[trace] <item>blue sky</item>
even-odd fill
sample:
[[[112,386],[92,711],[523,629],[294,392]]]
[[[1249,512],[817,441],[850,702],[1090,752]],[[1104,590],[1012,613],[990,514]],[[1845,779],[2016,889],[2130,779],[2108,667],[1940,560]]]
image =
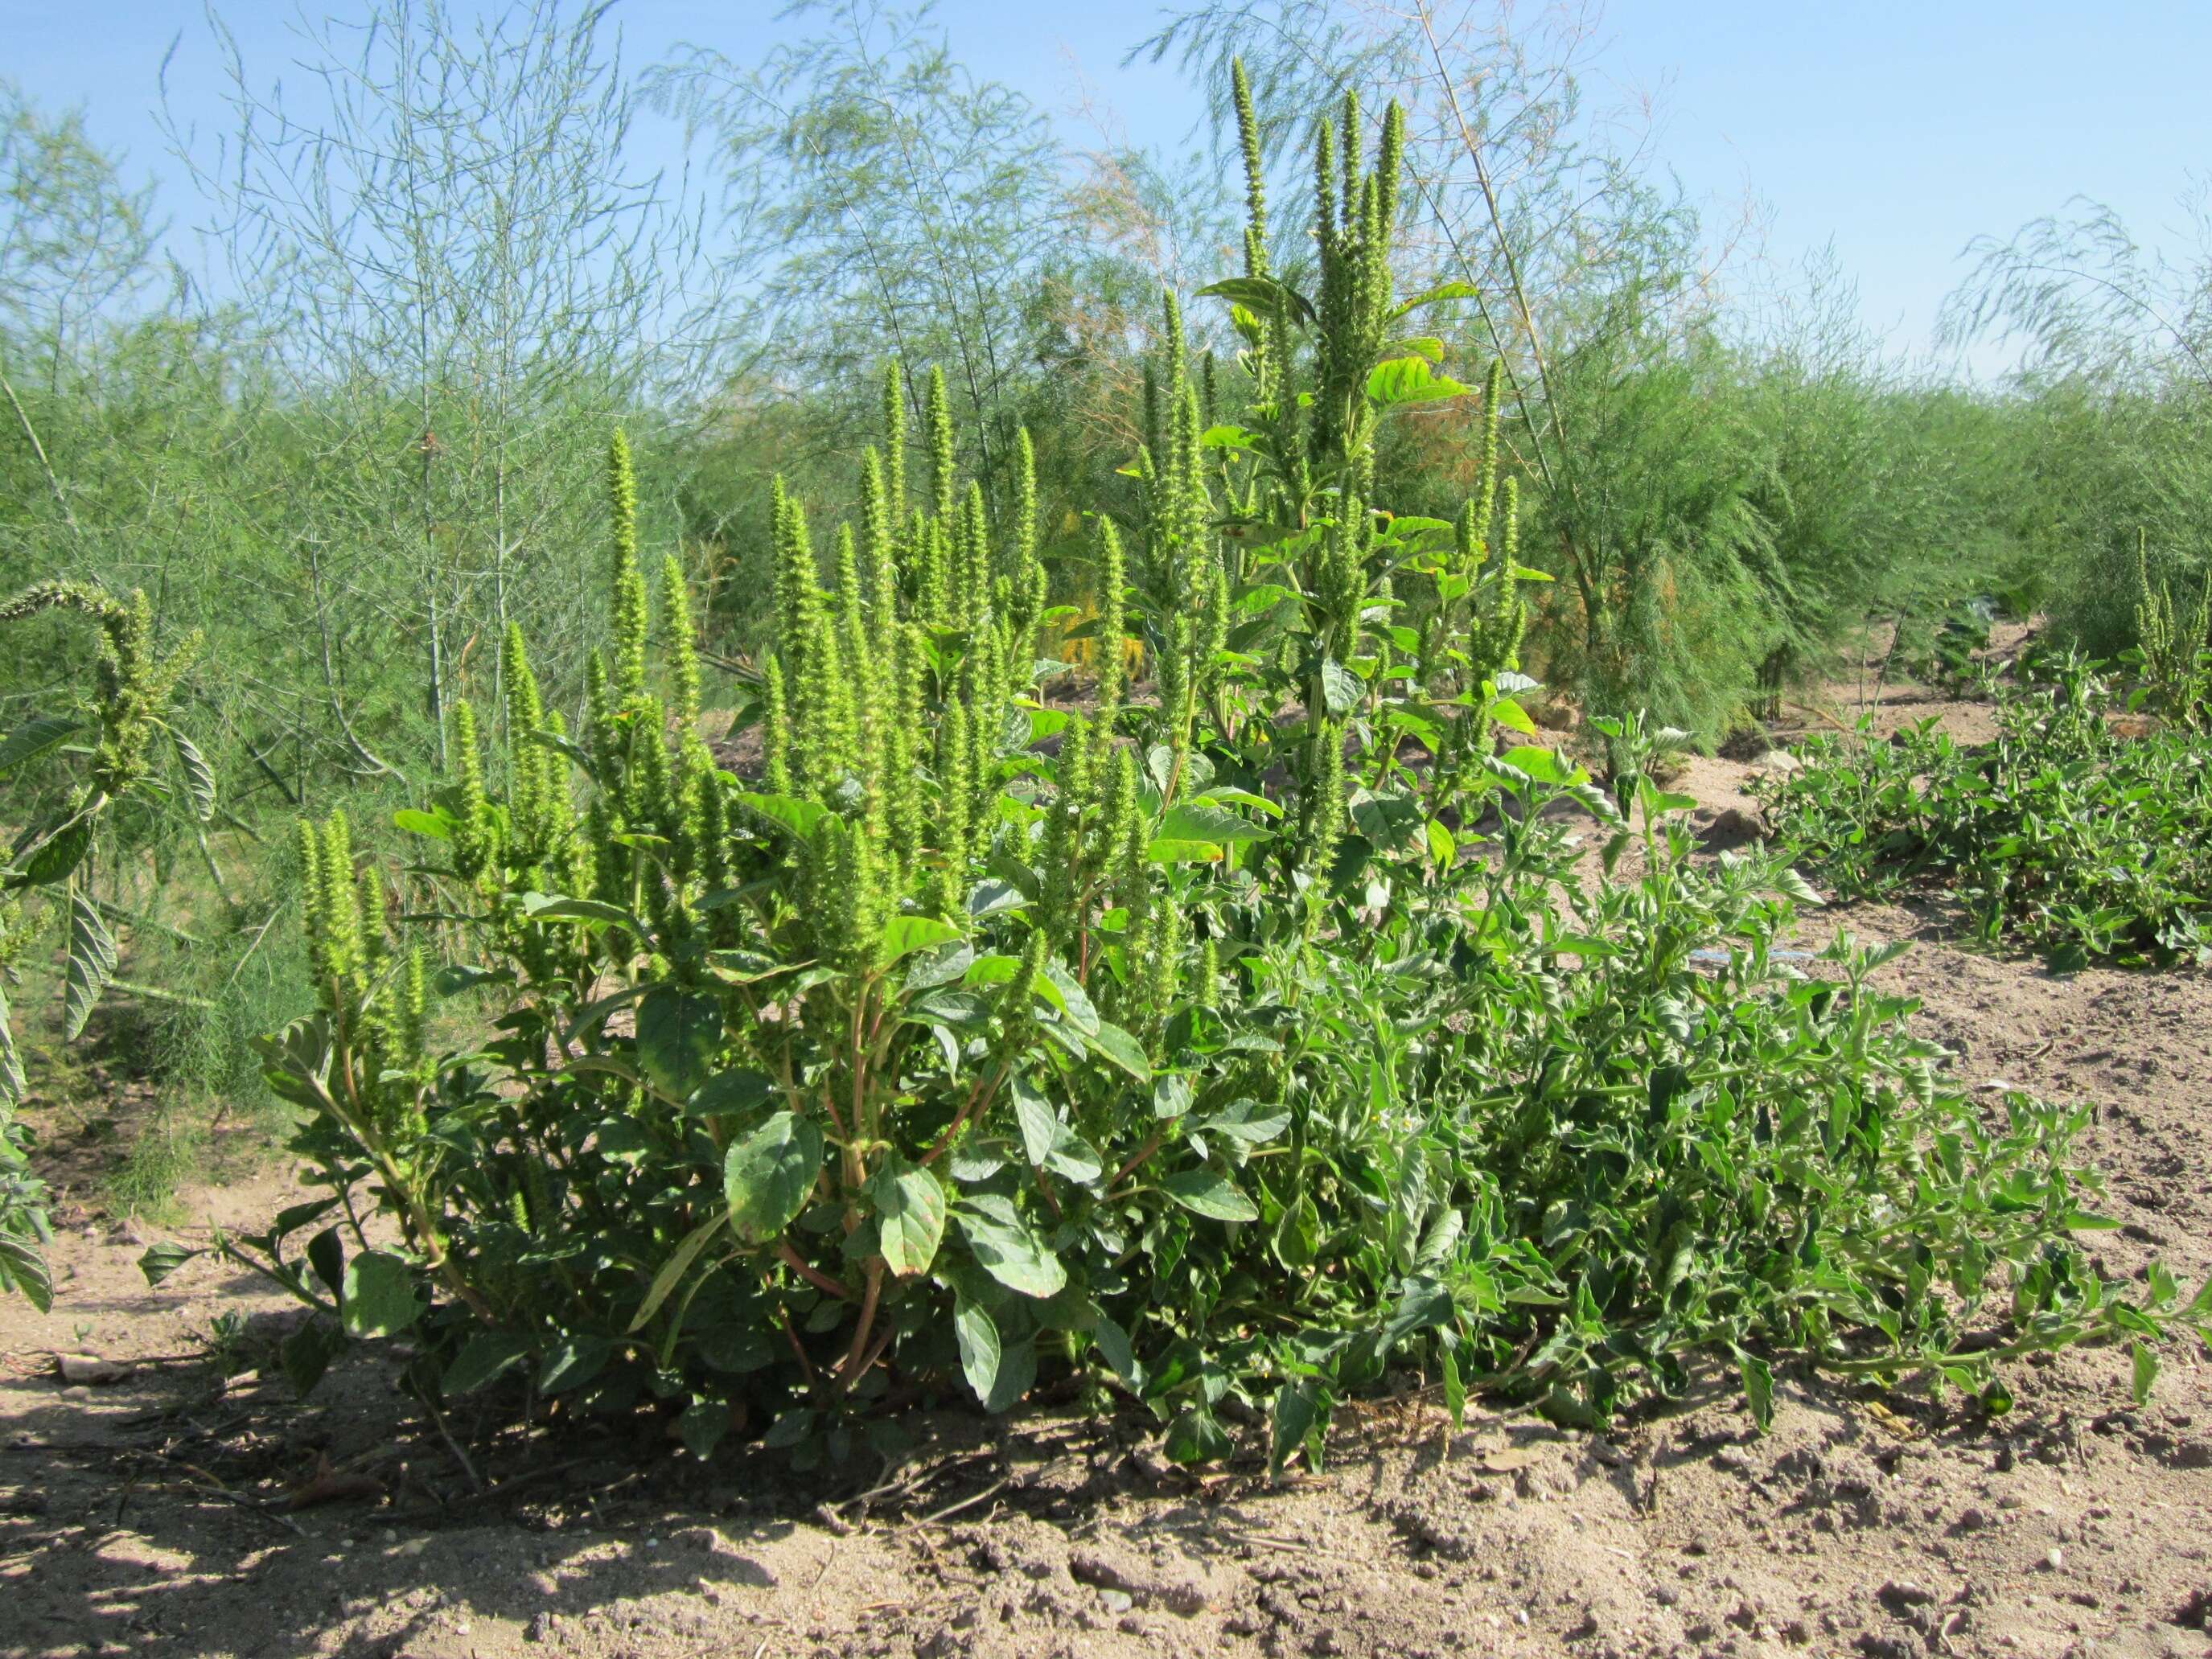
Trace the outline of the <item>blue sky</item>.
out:
[[[1960,276],[1960,250],[1977,233],[2004,233],[2081,193],[2111,203],[2144,242],[2186,252],[2176,198],[2212,166],[2212,102],[2202,78],[2212,54],[2212,3],[2121,3],[2103,9],[2025,0],[1927,0],[1923,4],[1780,5],[1742,0],[1614,0],[1603,14],[1587,76],[1598,100],[1651,98],[1656,110],[1656,152],[1717,223],[1736,218],[1747,198],[1764,204],[1766,255],[1788,266],[1832,240],[1842,270],[1857,282],[1866,318],[1904,353],[1927,346],[1939,302]],[[170,80],[179,109],[220,124],[215,61],[197,5],[177,0],[0,0],[5,72],[51,107],[82,103],[100,140],[128,149],[138,169],[174,174],[153,119],[157,71],[173,38],[184,32]],[[1182,144],[1196,109],[1195,96],[1169,67],[1119,67],[1124,51],[1150,29],[1151,6],[1041,5],[1035,0],[944,0],[938,13],[955,50],[976,72],[1014,84],[1054,117],[1070,118],[1087,89],[1139,142]],[[625,0],[615,9],[634,65],[686,39],[749,57],[777,7],[768,0]],[[289,57],[290,4],[235,1],[222,8],[256,74],[281,73]],[[648,126],[641,135],[648,152],[674,155],[674,134]],[[169,210],[189,220],[191,204],[173,189]]]

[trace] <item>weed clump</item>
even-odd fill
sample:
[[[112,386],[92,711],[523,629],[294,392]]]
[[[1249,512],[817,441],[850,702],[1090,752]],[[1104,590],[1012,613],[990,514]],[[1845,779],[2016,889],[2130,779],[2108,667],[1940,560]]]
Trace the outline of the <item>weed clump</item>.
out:
[[[962,1389],[994,1412],[1065,1378],[1142,1403],[1181,1462],[1225,1455],[1245,1413],[1266,1413],[1270,1462],[1317,1456],[1335,1402],[1407,1364],[1438,1377],[1455,1414],[1480,1390],[1590,1422],[1715,1360],[1735,1366],[1762,1422],[1777,1358],[1979,1388],[2008,1352],[2160,1334],[2178,1314],[2170,1282],[2124,1302],[2070,1243],[2093,1180],[2069,1161],[2081,1117],[2016,1097],[1994,1116],[1972,1107],[1865,977],[1878,957],[1839,945],[1837,981],[1807,981],[1771,952],[1807,892],[1779,860],[1739,859],[1704,872],[1637,753],[1620,804],[1532,737],[1516,659],[1523,621],[1515,483],[1496,461],[1497,379],[1480,408],[1489,463],[1455,519],[1392,515],[1376,501],[1374,434],[1399,409],[1471,395],[1419,341],[1401,342],[1388,257],[1402,119],[1390,112],[1370,170],[1352,105],[1316,156],[1317,298],[1267,270],[1255,165],[1245,274],[1215,286],[1244,343],[1241,419],[1209,419],[1171,299],[1132,521],[1097,523],[1094,698],[1078,712],[1035,695],[1053,624],[1025,459],[999,509],[963,477],[940,378],[923,398],[924,477],[908,498],[901,382],[887,379],[883,446],[861,465],[861,513],[821,557],[803,504],[775,492],[773,643],[762,665],[760,775],[726,771],[697,732],[700,682],[680,583],[665,580],[657,627],[639,562],[625,449],[610,456],[610,634],[574,732],[542,705],[520,633],[509,636],[500,729],[455,707],[447,787],[399,823],[422,840],[438,902],[399,915],[338,815],[300,832],[316,1012],[263,1043],[270,1086],[308,1113],[297,1146],[328,1192],[223,1249],[321,1310],[284,1355],[306,1386],[343,1338],[410,1332],[425,1395],[465,1395],[514,1368],[578,1413],[660,1410],[701,1457],[741,1425],[810,1460],[890,1443],[890,1407]],[[1607,841],[1606,878],[1584,892],[1563,802]],[[1146,696],[1124,681],[1132,637],[1156,676]],[[1640,835],[1644,874],[1615,881],[1615,860]],[[369,1243],[368,1212],[390,1217],[399,1242]],[[1626,749],[1657,741],[1641,720],[1616,723]]]
[[[1964,747],[1929,720],[1885,742],[1869,732],[1808,741],[1799,769],[1759,786],[1765,814],[1777,836],[1846,898],[1939,890],[1966,905],[1984,940],[2020,944],[2065,969],[2099,960],[2161,966],[2212,961],[2212,742],[2189,709],[2147,730],[2130,730],[2145,694],[2123,699],[2118,681],[2097,665],[2070,653],[2024,667],[2021,680],[1994,686],[2000,735],[1984,750]]]

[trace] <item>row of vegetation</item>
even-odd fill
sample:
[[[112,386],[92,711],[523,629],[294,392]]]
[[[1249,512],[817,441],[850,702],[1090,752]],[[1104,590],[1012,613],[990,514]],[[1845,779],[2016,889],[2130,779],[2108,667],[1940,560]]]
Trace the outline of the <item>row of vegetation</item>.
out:
[[[2200,948],[2186,768],[2202,635],[2188,352],[2102,353],[2119,324],[2019,276],[2049,247],[1992,248],[1960,316],[2034,331],[2039,370],[1999,396],[1905,382],[1820,301],[1754,331],[1696,282],[1696,225],[1589,135],[1526,46],[1351,34],[1317,3],[1255,40],[1238,9],[1186,15],[1154,43],[1220,91],[1243,198],[1125,155],[1074,168],[1012,94],[969,81],[915,21],[842,3],[816,37],[747,69],[701,53],[626,82],[581,21],[541,0],[472,43],[402,16],[334,73],[319,119],[272,119],[239,71],[242,149],[196,179],[222,210],[233,299],[141,305],[155,246],[149,211],[71,122],[8,115],[0,573],[41,580],[9,607],[6,972],[52,976],[61,1038],[129,1006],[179,1079],[222,1097],[262,1092],[325,1194],[214,1249],[314,1307],[283,1358],[306,1389],[349,1337],[410,1333],[426,1400],[514,1381],[578,1413],[658,1406],[702,1455],[734,1430],[833,1455],[885,1435],[886,1407],[963,1389],[995,1409],[1043,1389],[1112,1389],[1156,1413],[1176,1458],[1215,1457],[1263,1417],[1273,1462],[1314,1455],[1335,1404],[1399,1366],[1585,1423],[1726,1364],[1763,1421],[1778,1360],[2005,1398],[1994,1367],[2020,1351],[2124,1340],[2148,1389],[2162,1336],[2212,1318],[2212,1291],[2106,1282],[2073,1236],[2099,1221],[2074,1109],[1970,1102],[1848,940],[1809,978],[1774,951],[1812,892],[1790,860],[1829,857],[1863,890],[1937,870],[2002,926],[2095,952],[2183,957]],[[1848,641],[1933,661],[1981,599],[2054,608],[2074,641],[2142,653],[2161,736],[2124,746],[2082,666],[2015,705],[1995,762],[1942,748],[1820,751],[1771,805],[1788,848],[1697,863],[1654,753],[1769,718]],[[635,96],[714,134],[754,264],[687,289],[701,224],[619,167]],[[43,1199],[11,1112],[52,1046],[0,1007],[0,1279],[45,1303]],[[2185,837],[2146,885],[2081,862],[2065,836]],[[1584,751],[1536,742],[1540,695],[1592,710]],[[1291,175],[1311,207],[1271,216]]]
[[[2070,653],[2022,665],[2020,680],[1996,688],[1999,737],[1986,747],[1964,747],[1931,720],[1886,741],[1864,733],[1806,743],[1803,768],[1765,787],[1766,814],[1781,839],[1800,853],[1838,896],[1854,898],[1936,891],[1964,905],[1972,930],[1989,942],[2026,945],[2062,970],[2099,960],[2161,967],[2212,963],[2212,749],[2203,687],[2212,653],[2196,648],[2184,678],[2188,701],[2146,723],[2130,717],[2159,698],[2155,679],[2123,701],[2114,675]]]

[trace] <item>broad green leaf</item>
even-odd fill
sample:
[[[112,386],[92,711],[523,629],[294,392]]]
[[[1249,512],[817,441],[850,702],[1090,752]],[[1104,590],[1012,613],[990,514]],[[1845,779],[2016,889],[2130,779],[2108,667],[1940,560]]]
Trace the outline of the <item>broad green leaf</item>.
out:
[[[710,1077],[694,1091],[685,1103],[686,1112],[706,1116],[738,1115],[750,1112],[770,1099],[776,1085],[764,1073],[745,1068],[732,1068]]]
[[[1539,729],[1533,719],[1519,702],[1510,697],[1500,696],[1493,700],[1488,706],[1492,719],[1499,726],[1521,734],[1533,737],[1538,735]]]
[[[1141,1376],[1129,1335],[1118,1322],[1101,1310],[1096,1313],[1091,1323],[1090,1334],[1101,1357],[1124,1384],[1133,1389],[1141,1385]]]
[[[21,1104],[27,1090],[27,1083],[12,1029],[12,1017],[3,983],[0,983],[0,1115]]]
[[[735,797],[736,801],[763,818],[803,838],[811,836],[817,824],[827,813],[827,809],[813,802],[793,797],[763,793],[739,793]]]
[[[1825,906],[1826,901],[1797,870],[1785,866],[1775,877],[1775,884],[1778,890],[1799,902],[1815,907]]]
[[[15,888],[52,885],[65,880],[77,869],[91,849],[93,826],[90,819],[79,815],[59,825],[35,845],[22,860],[17,874],[7,884]]]
[[[1735,1355],[1747,1402],[1758,1431],[1763,1434],[1771,1427],[1773,1413],[1773,1380],[1769,1363],[1738,1347]]]
[[[1463,395],[1470,389],[1450,377],[1439,374],[1424,356],[1411,356],[1382,361],[1370,373],[1365,388],[1367,398],[1382,408],[1395,407]]]
[[[1234,1447],[1212,1408],[1201,1405],[1186,1407],[1170,1424],[1164,1439],[1163,1453],[1170,1462],[1186,1466],[1213,1462],[1227,1455]]]
[[[972,947],[962,939],[921,951],[903,976],[901,989],[910,995],[961,981],[976,957]]]
[[[614,1346],[608,1339],[592,1335],[576,1335],[559,1345],[549,1354],[538,1378],[539,1391],[548,1395],[588,1382],[601,1370],[615,1352]]]
[[[149,1286],[158,1286],[186,1262],[205,1253],[201,1249],[164,1242],[148,1247],[137,1263]]]
[[[876,1218],[879,1251],[894,1274],[909,1279],[927,1271],[938,1252],[947,1220],[946,1193],[933,1172],[889,1154],[871,1179],[870,1191],[877,1207]]]
[[[1425,359],[1433,365],[1440,365],[1446,350],[1445,343],[1441,338],[1432,336],[1403,337],[1389,342],[1382,348],[1382,355],[1387,357],[1413,356]]]
[[[1087,1035],[1086,1040],[1092,1051],[1105,1059],[1140,1083],[1151,1081],[1152,1071],[1143,1047],[1133,1035],[1117,1024],[1101,1020],[1096,1031]]]
[[[428,811],[415,808],[401,808],[393,814],[394,825],[403,831],[441,841],[450,841],[455,821],[441,809]]]
[[[1294,1272],[1309,1267],[1317,1256],[1321,1241],[1321,1223],[1317,1206],[1310,1194],[1303,1193],[1285,1210],[1274,1230],[1273,1248],[1278,1259]]]
[[[1025,1079],[1016,1076],[1010,1083],[1017,1124],[1021,1134],[1025,1157],[1032,1166],[1042,1166],[1057,1144],[1062,1130],[1059,1117],[1042,1094]]]
[[[1562,765],[1553,750],[1536,745],[1521,745],[1510,749],[1500,758],[1506,764],[1517,769],[1539,782],[1562,786],[1571,781],[1573,769]]]
[[[1227,1222],[1247,1222],[1259,1219],[1259,1211],[1250,1200],[1225,1177],[1208,1168],[1197,1168],[1164,1176],[1159,1184],[1177,1203],[1201,1216]]]
[[[34,1310],[43,1316],[52,1311],[52,1287],[50,1270],[34,1240],[0,1233],[0,1291],[12,1288],[21,1291]]]
[[[986,1412],[996,1414],[1010,1411],[1035,1385],[1036,1375],[1036,1339],[1032,1334],[1013,1341],[1002,1340],[999,1364],[992,1390],[983,1402]]]
[[[1043,1298],[1056,1295],[1066,1282],[1065,1269],[1056,1255],[1034,1233],[1007,1200],[994,1195],[983,1195],[968,1200],[952,1212],[978,1264],[1006,1287],[1032,1297]]]
[[[1217,805],[1194,802],[1177,805],[1164,814],[1152,834],[1158,840],[1225,844],[1266,841],[1273,832]]]
[[[1467,1390],[1458,1363],[1455,1346],[1449,1340],[1439,1343],[1439,1366],[1444,1406],[1455,1429],[1464,1428],[1467,1398]]]
[[[394,1335],[412,1327],[423,1309],[417,1295],[416,1271],[403,1260],[386,1252],[372,1250],[356,1255],[345,1266],[341,1310],[343,1325],[349,1334],[366,1338]]]
[[[1392,308],[1389,317],[1394,320],[1426,305],[1449,300],[1480,297],[1481,290],[1474,283],[1462,280],[1451,280],[1438,284],[1401,301]]]
[[[732,1407],[726,1401],[711,1399],[696,1399],[677,1418],[677,1434],[691,1456],[702,1462],[708,1461],[732,1426]]]
[[[2130,1346],[2131,1369],[2131,1393],[2134,1402],[2139,1408],[2147,1403],[2160,1372],[2160,1364],[2157,1352],[2142,1340],[2135,1340]]]
[[[76,718],[55,715],[36,716],[13,728],[0,744],[0,776],[57,747],[79,728],[80,723]]]
[[[535,893],[524,894],[521,902],[525,917],[536,921],[565,921],[621,925],[637,932],[643,932],[635,918],[621,908],[596,900]]]
[[[635,1038],[641,1069],[655,1090],[672,1101],[684,1101],[713,1074],[714,1062],[723,1039],[723,1014],[717,1001],[661,984],[647,993],[637,1008]]]
[[[1243,307],[1262,321],[1273,316],[1279,306],[1287,309],[1293,319],[1312,326],[1317,319],[1313,306],[1303,295],[1270,276],[1243,276],[1224,279],[1198,289],[1198,297],[1222,297]]]
[[[1362,794],[1352,801],[1349,812],[1355,826],[1375,848],[1388,852],[1411,848],[1416,842],[1424,840],[1425,821],[1419,803],[1407,796],[1395,794]]]
[[[775,1241],[802,1210],[821,1170],[823,1148],[820,1131],[811,1120],[786,1111],[775,1114],[750,1138],[730,1149],[725,1162],[725,1186],[733,1231],[744,1243],[757,1246]]]
[[[952,943],[962,937],[958,929],[940,919],[921,915],[896,915],[886,923],[882,948],[882,959],[886,966],[897,962],[915,951]]]
[[[1350,670],[1332,657],[1322,662],[1320,678],[1326,712],[1332,715],[1343,715],[1357,707],[1365,693],[1365,684]]]
[[[1437,820],[1431,819],[1426,825],[1426,837],[1431,858],[1439,867],[1449,867],[1456,859],[1457,844],[1450,830]]]
[[[169,733],[183,769],[197,822],[205,825],[214,819],[216,805],[216,788],[213,771],[199,750],[183,733],[172,730]]]
[[[1084,987],[1055,957],[1047,957],[1042,976],[1049,988],[1048,1000],[1086,1039],[1097,1033],[1100,1024],[1099,1016]]]
[[[344,1283],[343,1269],[346,1258],[343,1242],[337,1227],[334,1225],[325,1229],[310,1240],[306,1254],[316,1276],[334,1297],[343,1297]]]
[[[69,951],[64,997],[64,1040],[73,1041],[82,1032],[102,992],[114,975],[118,962],[117,947],[94,901],[81,890],[72,896]]]
[[[953,1318],[954,1330],[963,1375],[981,1403],[988,1401],[995,1388],[1002,1356],[1000,1334],[988,1311],[979,1304],[961,1297],[956,1299]]]
[[[1270,1448],[1267,1469],[1271,1479],[1279,1477],[1290,1456],[1308,1441],[1320,1420],[1317,1380],[1309,1376],[1283,1382],[1275,1392],[1270,1412]]]
[[[1194,1086],[1188,1076],[1180,1073],[1162,1074],[1154,1080],[1152,1099],[1155,1117],[1164,1119],[1177,1117],[1188,1112],[1194,1103]]]
[[[1279,1138],[1289,1127],[1291,1115],[1285,1110],[1267,1108],[1251,1099],[1240,1099],[1205,1121],[1204,1131],[1225,1136],[1250,1146],[1267,1145]]]
[[[1162,864],[1208,864],[1219,862],[1224,857],[1223,848],[1217,843],[1158,838],[1152,841],[1147,847],[1146,856],[1150,862]]]
[[[332,1360],[344,1349],[345,1334],[325,1318],[317,1316],[306,1321],[279,1345],[279,1364],[295,1395],[305,1398],[322,1378]]]

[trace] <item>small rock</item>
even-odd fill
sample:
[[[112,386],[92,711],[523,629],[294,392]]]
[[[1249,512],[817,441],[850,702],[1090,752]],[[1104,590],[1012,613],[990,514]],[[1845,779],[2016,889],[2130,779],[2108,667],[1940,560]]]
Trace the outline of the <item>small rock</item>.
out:
[[[2045,1559],[2045,1565],[2051,1571],[2056,1571],[2063,1569],[2065,1558],[2063,1549],[2054,1546],[2048,1553]]]
[[[123,1382],[133,1373],[129,1364],[88,1354],[56,1353],[55,1358],[58,1372],[66,1384],[106,1386]]]
[[[1752,764],[1764,770],[1786,776],[1802,769],[1802,762],[1795,755],[1785,750],[1771,749],[1756,757]]]
[[[1892,1580],[1883,1584],[1876,1593],[1876,1598],[1892,1613],[1901,1616],[1905,1609],[1930,1604],[1936,1599],[1933,1591],[1913,1582]]]

